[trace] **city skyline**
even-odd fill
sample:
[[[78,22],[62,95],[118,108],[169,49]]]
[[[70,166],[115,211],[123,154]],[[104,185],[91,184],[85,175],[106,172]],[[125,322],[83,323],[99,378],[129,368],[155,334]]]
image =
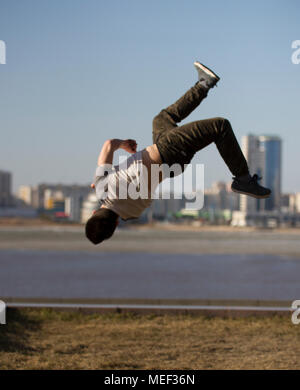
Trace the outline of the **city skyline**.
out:
[[[300,5],[297,1],[255,1],[250,4],[232,0],[227,2],[217,1],[212,4],[191,0],[184,3],[177,1],[136,1],[124,2],[116,0],[109,2],[89,0],[85,2],[74,0],[43,2],[29,0],[25,3],[2,2],[0,18],[0,40],[6,43],[6,64],[0,65],[2,137],[0,152],[0,170],[13,172],[13,192],[22,184],[35,185],[42,182],[89,183],[93,178],[98,154],[103,143],[109,137],[137,139],[139,150],[151,143],[152,119],[163,108],[181,96],[197,80],[192,61],[200,60],[215,70],[221,77],[219,85],[185,122],[222,115],[230,120],[240,143],[242,136],[250,133],[267,135],[276,134],[282,138],[282,192],[299,192],[297,180],[298,145],[300,141],[298,111],[298,88],[300,80],[300,65],[292,62],[292,42],[299,39],[298,17]],[[205,164],[205,189],[217,180],[229,181],[232,177],[213,144],[198,153],[193,162]],[[202,14],[211,16],[203,18]]]
[[[263,178],[262,184],[274,190],[274,184],[271,178],[272,174],[270,170],[274,164],[279,167],[277,168],[279,176],[278,179],[279,181],[276,186],[276,193],[277,203],[281,193],[296,193],[300,192],[300,188],[295,191],[284,191],[281,186],[282,178],[281,170],[282,172],[282,139],[276,135],[257,135],[252,133],[242,137],[241,142],[241,148],[248,162],[250,172],[256,173]],[[242,199],[242,209],[249,209],[249,204],[247,207],[246,203],[251,204],[250,209],[256,208],[260,209],[261,207],[265,208],[264,202],[258,202],[243,196]],[[277,153],[271,152],[267,152],[268,147],[264,146],[268,144],[268,140],[270,144],[279,142],[280,145]],[[17,196],[22,187],[35,187],[46,182],[32,184],[24,183],[19,185],[14,193]],[[90,183],[65,183],[53,182],[52,184],[88,186],[89,188]],[[184,172],[185,175],[188,174],[188,178],[186,179],[186,183],[191,182],[189,186],[192,188],[193,177],[188,172]],[[210,188],[214,183],[221,182],[225,182],[229,183],[232,181],[230,180],[213,180],[207,188]],[[182,188],[182,184],[176,186],[176,180],[180,180],[180,176],[173,180],[175,183],[173,187],[175,191]],[[267,203],[273,203],[274,193]],[[271,204],[266,208],[272,207]]]
[[[154,199],[151,205],[141,216],[139,223],[158,221],[172,221],[176,223],[182,223],[195,221],[199,224],[230,224],[234,226],[262,226],[273,227],[277,226],[294,227],[300,224],[300,192],[293,194],[282,194],[275,189],[273,201],[269,204],[257,202],[257,199],[246,197],[246,203],[243,196],[231,191],[231,183],[215,182],[211,187],[204,190],[204,202],[200,208],[187,208],[190,197],[178,197],[174,194],[167,198]],[[73,186],[43,183],[36,187],[22,186],[18,195],[19,201],[16,203],[17,207],[5,208],[0,208],[1,216],[19,216],[38,217],[66,222],[85,223],[99,206],[99,202],[94,192],[87,186]],[[272,169],[268,163],[268,146],[263,145],[264,139],[256,139],[252,136],[244,145],[248,143],[247,148],[256,148],[260,158],[260,168],[266,171],[266,176],[273,178]],[[0,201],[1,199],[1,185],[0,187]],[[248,202],[249,198],[255,202]],[[277,174],[276,168],[273,173]],[[272,139],[270,144],[272,148]]]

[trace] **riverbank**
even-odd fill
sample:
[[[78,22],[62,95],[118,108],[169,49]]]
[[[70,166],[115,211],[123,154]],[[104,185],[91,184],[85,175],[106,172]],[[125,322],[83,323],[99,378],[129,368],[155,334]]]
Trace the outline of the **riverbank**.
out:
[[[141,224],[140,222],[136,224],[132,223],[124,224],[123,229],[142,231],[152,230],[173,231],[200,232],[254,232],[261,231],[281,233],[286,233],[300,235],[300,228],[289,228],[285,227],[273,228],[249,227],[244,227],[225,225],[199,225],[194,223],[187,224],[158,222]],[[61,222],[55,222],[47,219],[37,218],[6,218],[0,217],[0,228],[11,227],[44,227],[77,228],[84,229],[84,224],[79,223]]]
[[[68,225],[57,224],[40,226],[26,225],[0,225],[0,250],[16,249],[21,250],[34,250],[86,252],[109,252],[179,254],[259,254],[300,257],[299,232],[295,230],[265,230],[217,227],[189,229],[184,230],[178,227],[157,225],[137,226],[117,229],[113,237],[96,246],[91,243],[86,239],[83,225]]]

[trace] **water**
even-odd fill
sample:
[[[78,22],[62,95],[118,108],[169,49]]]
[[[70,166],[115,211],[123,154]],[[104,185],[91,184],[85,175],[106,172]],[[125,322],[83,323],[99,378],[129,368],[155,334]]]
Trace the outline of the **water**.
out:
[[[230,299],[291,300],[300,299],[300,258],[271,254],[187,254],[128,252],[101,252],[16,249],[0,249],[0,297],[68,299],[73,298],[128,298],[151,299]]]

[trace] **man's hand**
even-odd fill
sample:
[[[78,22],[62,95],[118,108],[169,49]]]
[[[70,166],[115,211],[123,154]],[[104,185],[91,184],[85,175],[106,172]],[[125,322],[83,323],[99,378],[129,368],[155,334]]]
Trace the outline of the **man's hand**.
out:
[[[107,164],[105,163],[112,164],[114,152],[119,149],[122,149],[130,153],[134,153],[136,152],[137,144],[135,140],[129,139],[125,140],[117,139],[112,139],[105,141],[105,143],[104,143],[101,151],[98,158],[98,165]]]
[[[137,145],[136,141],[132,139],[122,140],[120,147],[121,148],[126,151],[130,153],[136,153]]]
[[[119,149],[122,149],[130,153],[134,153],[136,152],[137,144],[135,140],[131,139],[122,140],[120,139],[112,139],[108,141],[112,144],[111,145],[112,149],[115,151]]]

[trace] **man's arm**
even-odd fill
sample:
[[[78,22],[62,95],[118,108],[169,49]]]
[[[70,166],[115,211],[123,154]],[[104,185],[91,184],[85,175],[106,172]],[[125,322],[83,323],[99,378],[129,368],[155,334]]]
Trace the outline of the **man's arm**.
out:
[[[105,141],[102,148],[98,158],[98,166],[102,165],[103,164],[112,164],[113,162],[113,156],[115,151],[119,149],[123,149],[128,152],[130,153],[134,153],[136,152],[137,144],[135,140],[127,139],[128,140],[115,139],[112,139]]]
[[[111,140],[106,140],[103,145],[100,153],[98,159],[98,166],[100,166],[104,164],[112,164],[113,160],[113,156],[115,151],[121,148],[130,153],[134,153],[136,152],[137,144],[135,140],[130,139],[126,140],[114,139],[109,139]],[[95,184],[93,182],[90,187],[95,188]]]

